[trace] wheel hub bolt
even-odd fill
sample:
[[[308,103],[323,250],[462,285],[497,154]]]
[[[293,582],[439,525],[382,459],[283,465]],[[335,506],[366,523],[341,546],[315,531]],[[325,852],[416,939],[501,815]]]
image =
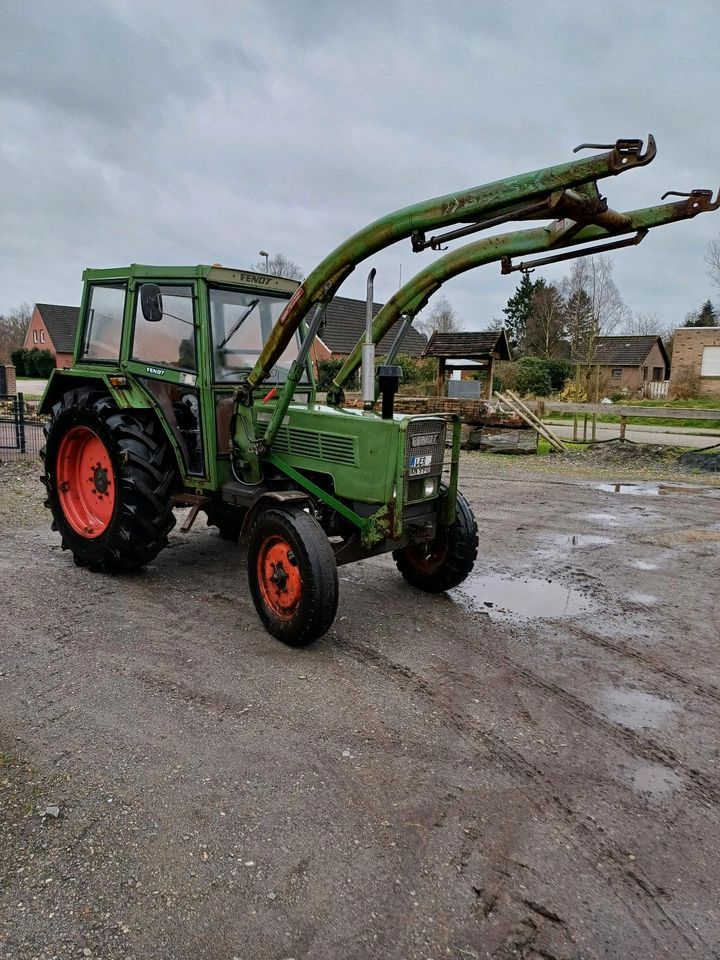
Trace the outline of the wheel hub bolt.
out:
[[[93,477],[94,486],[98,492],[103,494],[107,491],[109,484],[107,471],[103,467],[98,466],[95,471]]]

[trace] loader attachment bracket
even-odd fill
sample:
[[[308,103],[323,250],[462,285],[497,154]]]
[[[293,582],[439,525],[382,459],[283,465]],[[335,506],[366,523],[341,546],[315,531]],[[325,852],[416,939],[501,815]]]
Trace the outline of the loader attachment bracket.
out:
[[[696,213],[717,210],[720,206],[720,191],[719,189],[715,200],[713,202],[713,194],[712,190],[706,189],[694,189],[689,192],[667,191],[661,197],[662,200],[670,196],[675,196],[689,199],[689,210]]]
[[[535,259],[530,261],[523,261],[517,264],[512,264],[512,257],[506,256],[501,259],[501,271],[503,275],[518,271],[527,274],[534,271],[536,267],[572,259],[589,256],[620,248],[637,245],[641,242],[648,233],[647,229],[637,230],[634,236],[619,240],[601,244],[597,244],[591,247]]]
[[[574,153],[587,149],[605,149],[613,151],[612,166],[617,171],[624,170],[633,161],[632,166],[641,166],[650,163],[655,157],[657,152],[656,141],[652,134],[649,134],[647,140],[647,148],[644,155],[642,151],[643,145],[642,139],[619,139],[613,144],[582,143],[574,148]]]

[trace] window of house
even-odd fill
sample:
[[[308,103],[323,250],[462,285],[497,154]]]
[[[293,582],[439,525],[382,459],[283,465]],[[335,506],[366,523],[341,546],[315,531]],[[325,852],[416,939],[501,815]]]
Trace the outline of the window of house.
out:
[[[44,331],[41,330],[40,333],[40,341],[41,343],[45,343],[45,335]]]
[[[39,342],[38,339],[38,332],[37,330],[33,330],[33,343],[37,344]]]
[[[661,381],[662,379],[663,367],[653,367],[653,381]]]
[[[700,374],[704,377],[720,377],[720,346],[707,346],[703,348],[701,369]]]
[[[614,380],[620,380],[622,376],[622,368],[612,368],[611,373],[611,378]]]
[[[91,286],[85,330],[83,355],[84,359],[112,360],[118,361],[119,357],[126,289],[125,283],[96,285]]]

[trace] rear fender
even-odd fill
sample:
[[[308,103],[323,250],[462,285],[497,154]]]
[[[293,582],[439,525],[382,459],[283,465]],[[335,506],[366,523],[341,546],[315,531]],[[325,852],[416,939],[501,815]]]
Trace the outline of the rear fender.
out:
[[[93,387],[106,392],[116,403],[120,409],[130,406],[134,409],[142,408],[147,409],[152,409],[150,403],[137,391],[132,391],[132,401],[130,401],[127,389],[113,387],[109,380],[109,376],[101,373],[81,373],[56,370],[52,374],[44,392],[38,411],[41,414],[49,414],[53,407],[67,391],[84,387]],[[121,374],[112,374],[117,377]]]

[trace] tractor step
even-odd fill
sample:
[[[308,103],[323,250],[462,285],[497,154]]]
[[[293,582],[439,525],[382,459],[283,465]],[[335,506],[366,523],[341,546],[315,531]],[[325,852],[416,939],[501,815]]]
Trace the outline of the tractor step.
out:
[[[211,503],[211,498],[206,496],[182,493],[174,495],[171,499],[174,506],[190,506],[191,510],[182,526],[180,528],[181,533],[186,534],[190,531],[201,509]]]

